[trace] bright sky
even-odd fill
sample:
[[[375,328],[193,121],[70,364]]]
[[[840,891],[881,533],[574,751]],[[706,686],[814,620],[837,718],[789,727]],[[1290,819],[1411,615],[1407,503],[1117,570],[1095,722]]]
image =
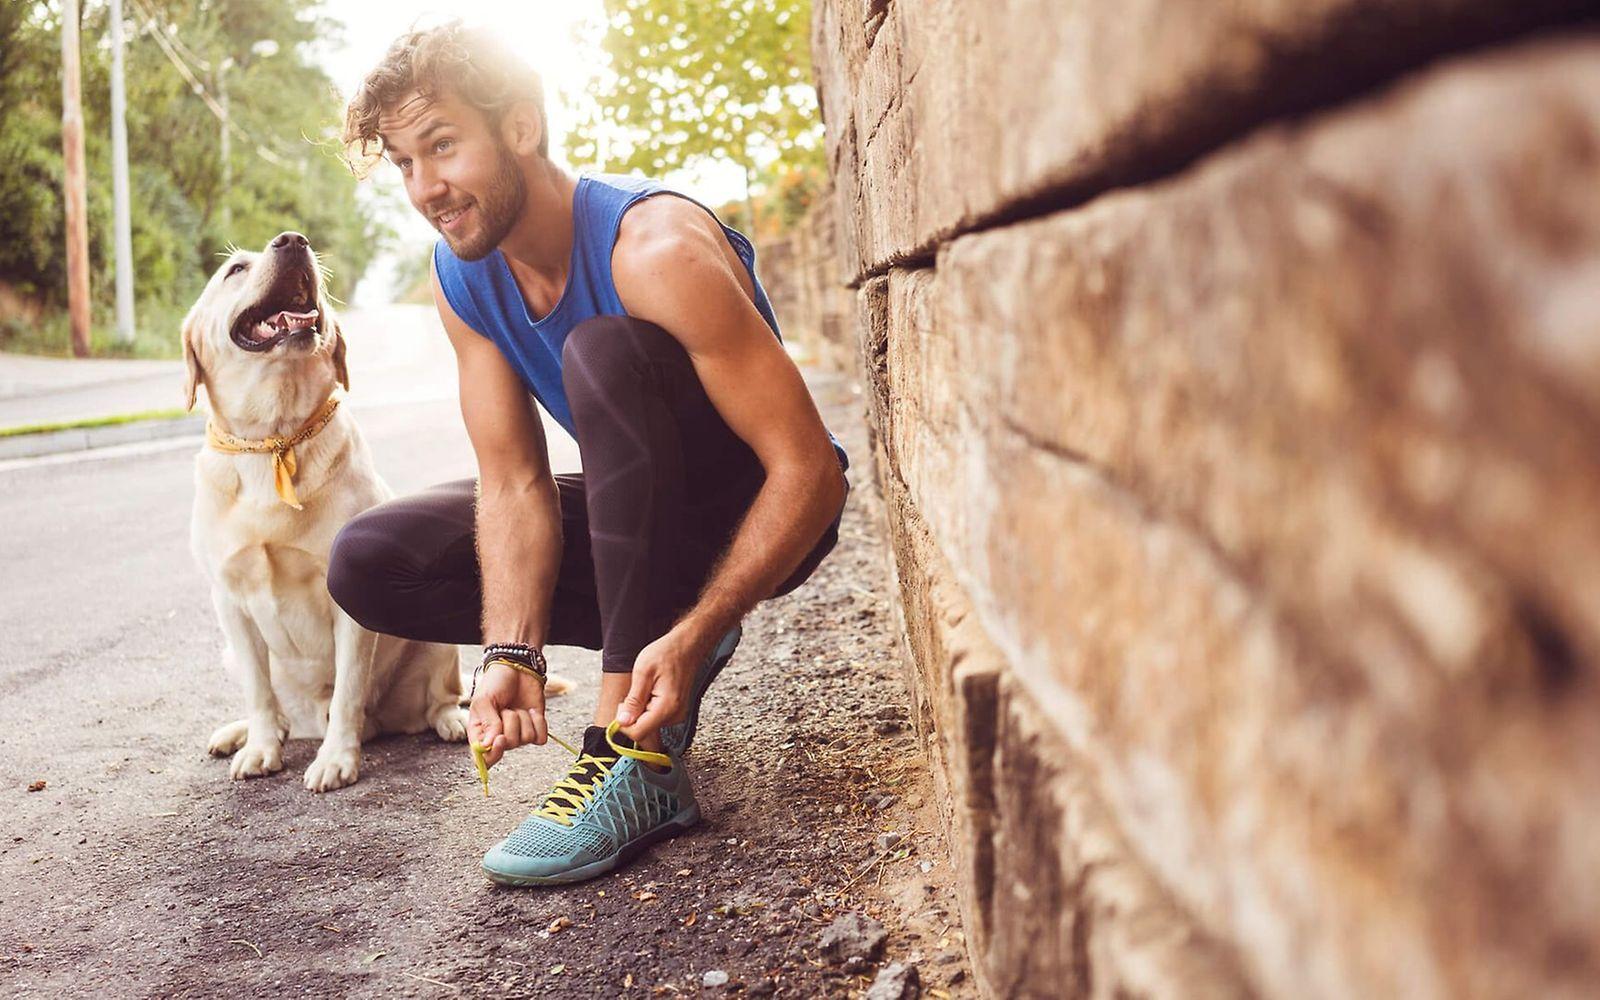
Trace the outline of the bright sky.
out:
[[[565,158],[565,140],[578,118],[562,95],[584,93],[604,59],[602,52],[583,41],[582,25],[598,26],[604,18],[600,0],[453,0],[447,4],[432,0],[326,0],[325,13],[346,23],[345,47],[327,52],[322,62],[344,95],[349,95],[397,37],[415,26],[426,27],[457,16],[470,23],[490,24],[539,71],[544,82],[551,133],[551,158],[571,170]],[[723,169],[712,168],[671,174],[662,179],[712,206],[743,196],[743,172],[731,163]],[[406,206],[403,217],[395,220],[407,248],[430,246],[437,234],[405,201],[397,170],[382,163],[363,184],[391,188],[399,205]],[[389,261],[376,263],[354,295],[354,306],[386,302],[392,293]]]

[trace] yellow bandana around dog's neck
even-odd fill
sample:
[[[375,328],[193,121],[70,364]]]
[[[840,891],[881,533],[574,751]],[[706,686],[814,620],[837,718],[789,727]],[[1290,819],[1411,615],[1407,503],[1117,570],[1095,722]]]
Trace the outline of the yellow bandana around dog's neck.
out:
[[[229,454],[250,453],[272,453],[275,490],[282,501],[298,510],[303,509],[295,490],[293,478],[298,468],[293,448],[318,433],[332,418],[341,400],[337,395],[331,397],[289,437],[268,437],[257,441],[242,438],[217,428],[214,418],[208,420],[206,429],[207,443],[216,450]]]

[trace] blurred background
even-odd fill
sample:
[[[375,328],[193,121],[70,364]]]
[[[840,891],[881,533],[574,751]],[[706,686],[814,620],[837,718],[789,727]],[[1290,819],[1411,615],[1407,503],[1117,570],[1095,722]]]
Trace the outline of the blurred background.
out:
[[[344,102],[398,34],[455,17],[495,24],[544,77],[553,158],[570,170],[649,173],[717,208],[724,222],[763,240],[781,235],[811,206],[825,180],[820,123],[809,57],[810,0],[688,3],[623,0],[524,3],[326,0],[124,0],[126,109],[137,327],[132,344],[114,336],[110,83],[112,48],[108,0],[84,0],[79,9],[82,100],[87,173],[93,348],[96,356],[177,357],[177,323],[227,244],[256,247],[290,224],[309,233],[333,270],[333,294],[354,307],[420,299],[434,233],[406,204],[397,173],[386,164],[359,184],[336,155]],[[0,351],[69,355],[63,179],[61,3],[9,2],[0,8]]]

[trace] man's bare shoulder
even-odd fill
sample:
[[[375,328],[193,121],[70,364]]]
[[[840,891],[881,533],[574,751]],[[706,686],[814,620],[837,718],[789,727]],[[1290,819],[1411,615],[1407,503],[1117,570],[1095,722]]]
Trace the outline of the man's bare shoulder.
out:
[[[718,222],[709,211],[685,197],[660,194],[636,202],[622,217],[612,255],[613,275],[625,300],[631,291],[635,296],[650,294],[649,286],[667,277],[695,284],[706,280],[729,282],[753,302],[754,290],[749,275]]]
[[[714,248],[717,242],[725,242],[720,226],[708,211],[686,198],[664,193],[642,199],[629,207],[622,217],[613,251],[613,261],[625,260],[643,254],[657,252],[675,246],[682,248],[684,243]]]

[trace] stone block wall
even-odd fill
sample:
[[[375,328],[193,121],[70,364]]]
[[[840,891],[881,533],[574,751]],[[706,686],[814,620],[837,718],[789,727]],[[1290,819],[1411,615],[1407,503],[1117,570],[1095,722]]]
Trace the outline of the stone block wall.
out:
[[[837,251],[838,229],[833,191],[827,191],[793,231],[779,239],[764,241],[757,249],[758,274],[774,308],[785,342],[800,348],[804,356],[813,363],[837,370],[853,367],[857,354],[855,293],[848,287],[850,276],[840,273]]]
[[[856,297],[859,352],[876,452],[867,469],[886,498],[899,622],[960,865],[969,948],[986,993],[1025,997],[1588,997],[1600,981],[1600,37],[1582,4],[1464,0],[1247,0],[1243,3],[914,0],[817,0],[812,39],[834,183],[835,266]]]

